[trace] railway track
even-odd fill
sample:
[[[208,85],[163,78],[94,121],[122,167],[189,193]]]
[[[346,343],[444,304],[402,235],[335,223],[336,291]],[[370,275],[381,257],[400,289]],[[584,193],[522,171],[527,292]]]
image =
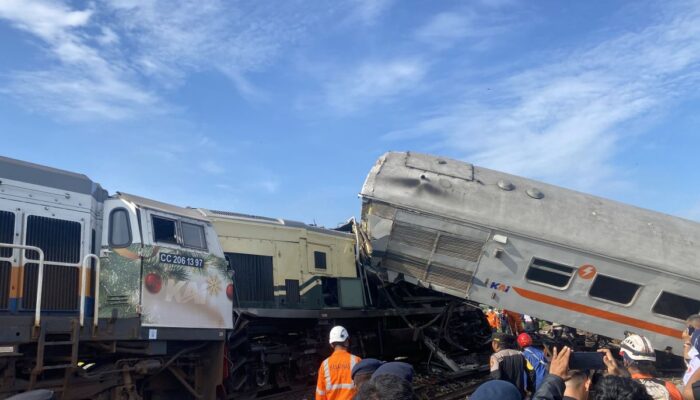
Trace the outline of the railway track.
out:
[[[418,400],[463,400],[468,395],[472,393],[478,386],[488,378],[488,366],[485,365],[476,367],[471,370],[458,373],[442,373],[438,372],[428,373],[419,373],[414,378],[414,391]],[[257,400],[314,400],[314,396],[315,388],[311,386],[306,386],[285,391],[251,398]]]
[[[420,374],[415,377],[414,386],[414,390],[416,394],[416,398],[422,400],[444,400],[463,399],[470,394],[483,382],[488,378],[488,365],[478,365],[469,370],[456,373],[442,373]]]

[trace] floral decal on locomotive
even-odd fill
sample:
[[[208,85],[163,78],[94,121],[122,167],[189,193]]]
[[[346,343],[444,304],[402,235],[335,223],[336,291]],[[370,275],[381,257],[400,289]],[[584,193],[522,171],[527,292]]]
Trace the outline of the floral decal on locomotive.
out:
[[[171,249],[166,247],[136,244],[115,250],[102,259],[100,287],[102,291],[100,298],[100,317],[111,317],[115,311],[118,318],[126,318],[141,317],[142,324],[147,326],[217,328],[230,328],[233,291],[233,284],[226,260],[210,253]]]

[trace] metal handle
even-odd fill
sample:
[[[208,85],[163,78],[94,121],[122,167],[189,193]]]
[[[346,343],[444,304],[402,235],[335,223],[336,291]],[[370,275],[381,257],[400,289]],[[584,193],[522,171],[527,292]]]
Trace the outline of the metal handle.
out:
[[[36,251],[39,255],[38,266],[38,279],[37,286],[38,284],[36,299],[35,314],[34,327],[39,329],[41,318],[41,303],[43,287],[44,256],[44,252],[39,247],[15,244],[0,243],[0,247],[18,249],[22,250],[22,258],[26,258],[25,251],[28,250]],[[33,262],[38,260],[29,259]]]
[[[96,262],[96,267],[99,272],[99,267],[100,259],[94,254],[89,254],[85,256],[81,265],[81,283],[80,306],[80,326],[83,327],[84,325],[85,306],[86,290],[86,272],[89,268],[87,263],[90,259],[94,259]],[[99,287],[96,287],[95,289],[96,299],[98,295]],[[96,315],[96,304],[94,308],[94,312]]]
[[[98,316],[99,304],[100,282],[100,262],[99,258],[95,256],[97,261],[95,265],[95,291],[93,313],[93,333],[95,332],[98,326]]]

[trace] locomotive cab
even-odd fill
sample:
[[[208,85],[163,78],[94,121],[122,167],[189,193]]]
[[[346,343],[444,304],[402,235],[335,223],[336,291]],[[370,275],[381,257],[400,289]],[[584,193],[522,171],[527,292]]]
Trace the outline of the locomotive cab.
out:
[[[119,192],[116,197],[105,202],[105,215],[109,216],[108,227],[103,234],[100,309],[100,317],[140,318],[142,326],[163,327],[224,329],[232,327],[232,284],[226,261],[210,222],[198,210],[178,207]]]

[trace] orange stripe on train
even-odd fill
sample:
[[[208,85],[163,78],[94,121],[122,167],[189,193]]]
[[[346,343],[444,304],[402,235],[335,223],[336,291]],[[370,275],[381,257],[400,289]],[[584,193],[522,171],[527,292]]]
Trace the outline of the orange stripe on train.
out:
[[[660,325],[619,314],[580,304],[521,288],[513,287],[514,290],[523,297],[532,300],[573,311],[577,311],[592,316],[632,326],[649,331],[680,339],[682,334],[680,330],[670,328]]]

